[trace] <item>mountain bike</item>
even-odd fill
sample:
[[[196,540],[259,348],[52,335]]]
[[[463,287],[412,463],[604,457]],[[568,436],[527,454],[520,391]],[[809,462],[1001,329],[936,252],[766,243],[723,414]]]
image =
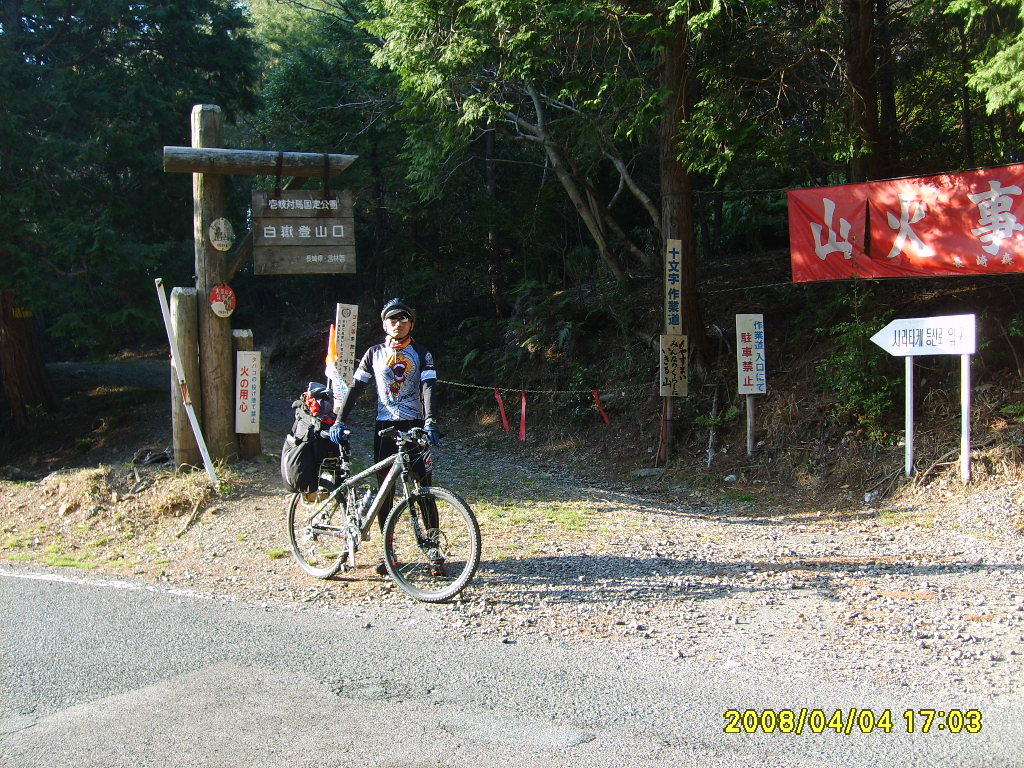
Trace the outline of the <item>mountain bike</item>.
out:
[[[337,456],[323,460],[319,493],[292,495],[288,512],[288,534],[292,553],[305,572],[317,578],[327,578],[355,567],[355,556],[366,539],[391,490],[397,501],[386,517],[383,530],[384,563],[388,574],[405,593],[424,602],[442,602],[459,594],[473,577],[481,556],[481,537],[478,522],[469,505],[455,491],[421,484],[412,468],[413,460],[431,450],[425,430],[416,427],[404,432],[393,427],[380,431],[380,436],[394,435],[398,452],[350,477],[351,451],[347,433]],[[378,488],[376,474],[385,469],[389,470]]]

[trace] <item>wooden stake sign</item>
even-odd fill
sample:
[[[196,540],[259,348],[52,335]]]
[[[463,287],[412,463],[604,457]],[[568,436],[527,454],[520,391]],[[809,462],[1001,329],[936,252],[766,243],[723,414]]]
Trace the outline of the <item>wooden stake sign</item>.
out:
[[[687,336],[679,334],[667,334],[660,337],[660,392],[661,396],[682,397],[688,395]]]

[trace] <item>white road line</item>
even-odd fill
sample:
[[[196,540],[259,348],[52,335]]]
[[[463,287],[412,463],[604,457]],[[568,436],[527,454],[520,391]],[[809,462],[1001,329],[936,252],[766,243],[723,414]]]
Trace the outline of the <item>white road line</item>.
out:
[[[187,589],[158,586],[126,581],[95,578],[90,578],[51,573],[31,572],[13,572],[0,567],[0,577],[45,581],[120,589],[130,591],[144,591],[209,600],[214,598]]]

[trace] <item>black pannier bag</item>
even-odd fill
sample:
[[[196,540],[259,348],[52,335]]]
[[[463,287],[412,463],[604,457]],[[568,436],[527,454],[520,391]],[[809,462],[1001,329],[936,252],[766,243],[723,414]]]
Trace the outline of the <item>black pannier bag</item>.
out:
[[[340,455],[338,446],[320,433],[326,432],[336,419],[330,390],[324,384],[310,382],[305,392],[291,404],[295,413],[295,419],[291,430],[284,442],[281,452],[281,477],[286,488],[291,492],[310,493],[318,491],[318,477],[321,463],[325,458]]]

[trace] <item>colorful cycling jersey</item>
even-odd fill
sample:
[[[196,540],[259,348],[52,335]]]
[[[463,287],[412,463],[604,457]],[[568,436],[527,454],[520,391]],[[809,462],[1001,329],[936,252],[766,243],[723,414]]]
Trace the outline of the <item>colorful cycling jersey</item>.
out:
[[[385,342],[369,348],[360,361],[354,373],[353,381],[368,384],[372,379],[376,383],[378,406],[377,421],[394,421],[424,418],[423,405],[421,401],[421,387],[423,382],[436,380],[437,376],[432,355],[422,346],[414,342],[397,348]]]

